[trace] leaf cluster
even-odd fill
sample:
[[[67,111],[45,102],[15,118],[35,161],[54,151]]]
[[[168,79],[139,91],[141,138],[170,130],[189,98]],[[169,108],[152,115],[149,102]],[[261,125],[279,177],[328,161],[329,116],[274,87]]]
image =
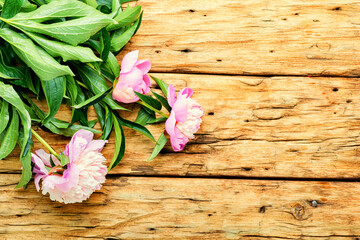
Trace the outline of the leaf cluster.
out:
[[[123,0],[0,0],[0,120],[0,159],[6,158],[12,151],[17,143],[21,149],[22,177],[17,187],[25,187],[31,178],[31,157],[30,150],[32,143],[31,126],[35,125],[46,131],[65,136],[72,136],[78,129],[86,129],[96,133],[102,133],[102,139],[107,139],[114,128],[117,139],[116,150],[114,154],[115,160],[111,167],[115,167],[124,154],[125,142],[123,126],[132,128],[153,139],[152,135],[143,125],[131,122],[120,117],[118,110],[128,110],[114,101],[111,96],[111,86],[121,71],[116,56],[140,27],[142,15],[141,6],[122,8]],[[71,121],[67,122],[55,117],[62,103],[66,103],[72,110]],[[98,120],[88,121],[88,110],[90,106],[94,106],[103,132],[92,129]],[[48,110],[44,111],[38,107],[34,99],[47,100]]]

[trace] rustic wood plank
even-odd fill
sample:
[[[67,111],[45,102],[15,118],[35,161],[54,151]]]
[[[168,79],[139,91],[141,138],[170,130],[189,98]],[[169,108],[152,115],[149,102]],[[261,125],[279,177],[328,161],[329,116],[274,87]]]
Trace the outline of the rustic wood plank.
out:
[[[299,0],[258,1],[252,0],[243,1],[235,0],[215,0],[211,1],[203,0],[189,0],[180,2],[176,0],[161,1],[155,0],[140,0],[137,4],[142,5],[144,9],[143,24],[139,31],[123,53],[136,49],[141,50],[141,56],[152,61],[152,71],[159,72],[234,74],[257,75],[327,75],[358,76],[360,72],[360,45],[358,40],[360,32],[360,16],[354,13],[360,12],[360,6],[357,1],[347,0],[340,1],[324,0],[305,1]]]
[[[36,191],[32,183],[28,190],[14,190],[18,176],[10,174],[2,174],[0,181],[0,235],[2,239],[49,239],[53,237],[68,239],[88,238],[93,239],[237,239],[353,239],[360,236],[360,212],[357,207],[360,200],[360,183],[352,182],[304,182],[213,179],[122,177],[108,179],[104,187],[93,195],[89,200],[81,204],[65,205],[53,202]]]
[[[174,83],[177,89],[187,86],[195,90],[194,98],[203,106],[205,112],[202,127],[194,140],[185,148],[184,152],[174,153],[169,145],[154,161],[149,163],[145,161],[151,153],[154,143],[133,131],[126,129],[127,150],[123,161],[111,173],[138,175],[227,176],[317,178],[355,178],[360,176],[359,150],[360,142],[360,110],[358,106],[360,99],[360,82],[354,78],[273,77],[218,76],[202,75],[162,74],[155,74],[169,83]],[[20,172],[17,151],[7,159],[0,161],[0,172]],[[41,133],[57,150],[64,149],[69,139],[42,132]],[[111,160],[114,146],[113,136],[104,151],[105,156]],[[164,130],[164,124],[150,127],[156,138]],[[63,105],[58,117],[70,119],[70,110]],[[136,115],[122,112],[128,119],[134,119]],[[91,111],[90,116],[95,117],[95,112]],[[36,142],[36,148],[43,147]]]

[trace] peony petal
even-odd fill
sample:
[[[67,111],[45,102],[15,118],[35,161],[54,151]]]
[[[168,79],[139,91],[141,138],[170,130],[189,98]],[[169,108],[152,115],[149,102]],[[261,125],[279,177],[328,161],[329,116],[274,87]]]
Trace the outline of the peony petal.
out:
[[[94,134],[91,132],[90,131],[81,129],[82,130],[78,130],[73,136],[70,142],[67,147],[69,151],[68,150],[69,155],[68,156],[70,160],[70,163],[76,161],[80,155],[82,151],[84,151],[89,143],[90,143],[93,138]]]
[[[140,51],[136,50],[125,55],[122,61],[121,66],[121,73],[125,73],[130,72],[135,65],[136,62],[138,58],[138,54],[139,52]]]
[[[46,152],[42,149],[38,149],[40,150],[35,151],[35,154],[42,160],[45,165],[46,166],[51,167],[50,161],[50,157],[51,155]]]
[[[179,95],[186,95],[187,98],[190,98],[193,94],[193,90],[190,88],[185,88],[181,90],[178,94]]]
[[[175,87],[173,85],[169,85],[167,92],[167,96],[168,102],[171,107],[173,107],[174,104],[176,100],[176,94]]]
[[[94,140],[90,142],[87,147],[88,150],[101,152],[105,144],[106,142],[107,144],[107,140]]]
[[[47,175],[48,173],[47,168],[46,170],[45,165],[43,161],[36,155],[32,153],[31,154],[31,160],[35,165],[34,170],[33,168],[33,172],[44,175]]]
[[[185,136],[176,128],[175,129],[175,134],[172,136],[170,138],[171,145],[174,151],[177,152],[183,150],[186,144],[188,143],[189,139]]]
[[[179,93],[176,101],[173,105],[172,110],[175,114],[176,121],[185,122],[187,119],[187,107],[188,103],[187,102],[186,95],[179,95]]]
[[[43,178],[42,186],[43,194],[47,192],[49,192],[50,189],[54,189],[58,184],[61,184],[65,182],[65,179],[60,175],[48,175],[44,180]]]
[[[56,166],[57,166],[61,165],[60,161],[53,155],[51,155],[51,158],[53,162],[55,165]],[[67,156],[69,155],[63,154]]]
[[[63,180],[62,183],[59,183],[56,185],[59,190],[63,192],[67,192],[71,190],[70,189],[74,187],[78,184],[79,178],[79,170],[76,166],[75,164],[69,164],[67,169],[63,172],[63,177],[62,175]]]
[[[151,82],[150,77],[146,74],[144,75],[143,76],[143,80],[147,87],[149,88],[151,86]]]
[[[165,125],[166,132],[171,136],[175,135],[175,127],[176,123],[175,114],[174,112],[171,112],[169,118],[166,120]]]
[[[36,174],[34,179],[35,187],[36,185],[36,189],[39,193],[40,188],[39,183],[41,179],[45,177],[45,175],[37,174]]]
[[[142,71],[143,75],[147,74],[151,68],[151,64],[149,60],[140,60],[136,62],[135,65],[136,67]]]
[[[121,73],[120,76],[118,84],[121,83],[126,83],[130,85],[128,86],[134,87],[141,84],[143,81],[143,75],[141,70],[135,67],[130,71],[126,73]]]
[[[113,91],[113,99],[123,103],[130,103],[138,101],[139,99],[135,94],[133,88],[132,88],[126,83],[118,83],[115,87]]]

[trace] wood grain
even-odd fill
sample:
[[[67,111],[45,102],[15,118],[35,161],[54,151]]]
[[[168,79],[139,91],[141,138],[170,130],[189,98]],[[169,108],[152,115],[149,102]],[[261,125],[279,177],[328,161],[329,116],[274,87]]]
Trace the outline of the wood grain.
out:
[[[317,75],[356,76],[360,75],[360,46],[359,42],[360,30],[360,15],[355,13],[360,12],[360,5],[358,1],[346,0],[341,1],[323,0],[304,1],[300,0],[279,0],[275,1],[261,0],[249,0],[245,1],[231,0],[224,1],[220,0],[207,1],[191,0],[184,1],[170,0],[140,0],[137,4],[142,5],[144,10],[143,24],[139,31],[123,53],[136,49],[140,49],[140,56],[151,60],[153,72],[204,73],[258,75]]]
[[[84,203],[68,205],[53,202],[36,191],[32,183],[28,190],[14,190],[17,180],[17,175],[5,174],[0,179],[0,239],[51,239],[55,238],[70,239],[218,239],[354,239],[360,236],[360,212],[356,207],[360,199],[360,183],[328,182],[300,182],[215,179],[192,179],[128,177],[112,178],[108,179],[104,187]]]
[[[360,109],[357,107],[360,101],[360,83],[358,79],[350,78],[269,77],[222,76],[178,74],[154,74],[167,82],[175,84],[178,90],[186,86],[195,89],[194,98],[203,106],[205,113],[202,126],[195,139],[189,143],[183,152],[174,153],[169,144],[156,159],[149,163],[145,162],[155,144],[132,130],[126,129],[126,153],[124,159],[111,173],[136,175],[209,176],[300,178],[358,178],[360,174],[359,152],[360,140]],[[0,172],[20,172],[19,153],[15,152],[7,159],[0,161]],[[64,149],[69,139],[59,137],[53,134],[41,132],[42,136],[57,150]],[[115,139],[112,137],[103,152],[107,159],[111,159],[113,152]],[[156,138],[164,129],[163,123],[150,127]],[[58,116],[69,120],[70,110],[63,105]],[[123,116],[130,119],[135,119],[137,107],[133,106],[135,113],[129,114],[122,112]],[[96,113],[92,111],[88,114],[94,119]],[[36,142],[36,148],[43,147]]]

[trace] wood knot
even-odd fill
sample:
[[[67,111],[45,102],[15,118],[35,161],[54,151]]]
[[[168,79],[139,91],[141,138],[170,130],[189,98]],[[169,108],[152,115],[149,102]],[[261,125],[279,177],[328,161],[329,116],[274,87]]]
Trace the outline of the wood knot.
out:
[[[305,205],[299,203],[295,203],[291,206],[292,208],[290,212],[290,213],[294,218],[295,219],[301,221],[309,219],[312,215],[309,211]]]
[[[264,108],[263,108],[259,109],[257,109],[253,110],[253,115],[260,120],[277,120],[283,118],[285,115],[285,110],[283,109]]]
[[[330,50],[332,46],[331,45],[330,43],[324,42],[319,42],[315,44],[316,48],[320,49],[321,50],[326,50],[326,51]]]

